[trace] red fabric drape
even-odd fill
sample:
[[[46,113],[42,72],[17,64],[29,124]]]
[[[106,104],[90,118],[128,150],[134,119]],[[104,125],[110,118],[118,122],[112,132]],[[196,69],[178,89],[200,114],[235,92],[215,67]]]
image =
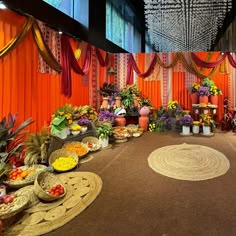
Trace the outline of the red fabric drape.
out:
[[[98,60],[100,64],[100,66],[102,66],[103,67],[108,65],[109,61],[109,55],[106,51],[105,55],[106,53],[105,59],[106,60],[104,60],[100,51],[97,47],[96,49],[96,53]]]
[[[138,76],[144,78],[150,75],[153,71],[155,65],[157,61],[156,54],[155,52],[153,55],[153,58],[147,70],[143,73],[140,72],[139,68],[136,63],[132,54],[131,53],[129,58],[128,65],[128,69],[127,73],[126,84],[132,84],[133,82],[133,69],[137,74]]]
[[[219,60],[212,62],[207,62],[200,59],[195,53],[191,53],[191,56],[194,61],[195,62],[197,66],[202,67],[209,68],[213,68],[219,65],[223,62],[224,59],[225,61],[226,55],[227,54],[222,55],[222,56]]]
[[[68,38],[67,37],[67,36],[62,35],[61,38],[61,48],[62,68],[62,73],[61,90],[62,94],[63,94],[67,97],[71,97],[72,93],[71,74],[71,68],[78,74],[83,75],[87,74],[90,67],[91,61],[91,46],[89,43],[87,47],[86,56],[83,67],[81,68],[77,61],[75,57]]]
[[[228,59],[231,65],[235,68],[236,68],[236,60],[235,62],[232,56],[228,51],[227,53]]]

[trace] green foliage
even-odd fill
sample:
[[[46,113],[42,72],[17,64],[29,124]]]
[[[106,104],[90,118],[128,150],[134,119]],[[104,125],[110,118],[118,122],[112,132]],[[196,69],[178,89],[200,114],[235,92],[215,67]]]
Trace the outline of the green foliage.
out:
[[[106,124],[99,125],[101,126],[96,127],[96,134],[99,136],[97,137],[105,138],[110,137],[108,136],[112,135],[112,126],[108,124],[104,123]]]

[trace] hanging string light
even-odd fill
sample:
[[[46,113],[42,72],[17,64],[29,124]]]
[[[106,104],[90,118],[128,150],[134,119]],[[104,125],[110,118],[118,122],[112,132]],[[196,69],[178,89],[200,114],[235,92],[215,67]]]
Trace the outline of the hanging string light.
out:
[[[232,7],[232,0],[144,0],[144,6],[145,20],[151,42],[157,51],[205,51],[209,50],[216,36],[218,30],[222,25],[227,13]]]

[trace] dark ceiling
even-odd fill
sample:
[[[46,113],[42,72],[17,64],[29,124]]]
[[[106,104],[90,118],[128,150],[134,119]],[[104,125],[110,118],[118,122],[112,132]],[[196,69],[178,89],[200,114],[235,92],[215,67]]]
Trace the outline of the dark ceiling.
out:
[[[43,21],[53,28],[61,30],[71,36],[87,42],[109,52],[126,52],[126,51],[109,41],[105,37],[105,10],[106,0],[89,0],[89,30],[84,27],[79,23],[47,4],[41,0],[27,1],[29,0],[3,0],[9,7],[22,13],[26,13],[32,15],[37,19]],[[205,0],[157,0],[125,0],[133,5],[137,15],[142,35],[142,47],[141,51],[145,53],[145,34],[147,31],[144,11],[145,7],[144,1],[149,2],[167,3],[172,1],[177,4],[178,3],[185,5],[190,2],[196,2],[195,7],[197,7],[197,2],[208,2]],[[226,30],[235,18],[236,12],[236,0],[232,0],[232,7],[224,19],[221,27],[217,27],[217,31],[214,39],[212,39],[209,50],[213,51],[221,38],[223,37]],[[175,38],[171,49],[183,32],[179,31],[180,35],[176,34],[173,38]],[[168,32],[161,32],[164,37],[164,41],[168,42]],[[208,0],[214,4],[220,1],[227,1],[225,0]],[[157,47],[153,47],[153,51],[160,51]],[[183,20],[183,21],[187,19],[187,15]],[[167,4],[164,8],[168,8]],[[217,48],[217,50],[221,50],[221,48]]]

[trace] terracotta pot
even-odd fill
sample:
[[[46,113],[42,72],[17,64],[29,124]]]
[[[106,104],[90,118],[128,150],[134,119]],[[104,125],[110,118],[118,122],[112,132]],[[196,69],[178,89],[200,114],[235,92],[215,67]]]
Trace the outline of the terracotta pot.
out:
[[[216,105],[218,105],[218,95],[212,95],[211,94],[210,99],[211,104]]]
[[[208,99],[209,101],[208,96],[199,96],[199,103],[209,104],[208,103]]]
[[[148,130],[149,118],[148,116],[140,116],[139,119],[139,124],[140,128],[141,128],[145,131],[147,131]]]
[[[192,93],[190,95],[192,104],[198,104],[199,102],[199,96],[197,92]]]
[[[121,107],[121,97],[117,96],[116,98],[115,96],[115,104],[117,108],[120,107]]]
[[[148,106],[144,106],[140,109],[139,114],[142,116],[148,116],[150,112],[150,110]]]
[[[105,109],[109,108],[109,97],[103,97],[103,99],[102,103],[101,108],[105,108]]]
[[[126,120],[124,116],[119,116],[115,118],[115,120],[116,126],[125,126],[126,124]]]

